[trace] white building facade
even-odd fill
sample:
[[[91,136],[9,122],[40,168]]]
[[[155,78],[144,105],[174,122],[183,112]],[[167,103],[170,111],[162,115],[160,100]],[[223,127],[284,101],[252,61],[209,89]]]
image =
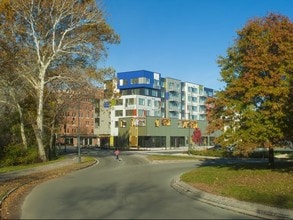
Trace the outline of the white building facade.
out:
[[[139,70],[137,71],[121,72],[117,74],[117,88],[122,96],[111,103],[110,110],[110,128],[111,136],[118,136],[119,118],[124,117],[135,117],[154,116],[162,118],[171,118],[195,120],[206,120],[206,106],[205,104],[207,97],[214,95],[214,90],[195,83],[187,82],[183,82],[180,80],[167,77],[162,79],[161,74],[155,72],[143,70]]]

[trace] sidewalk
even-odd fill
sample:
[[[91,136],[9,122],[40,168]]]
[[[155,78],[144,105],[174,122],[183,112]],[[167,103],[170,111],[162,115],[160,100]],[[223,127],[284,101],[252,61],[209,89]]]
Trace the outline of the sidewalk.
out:
[[[45,165],[41,165],[36,167],[10,172],[0,174],[0,183],[10,179],[15,179],[15,178],[43,171],[46,171],[54,169],[68,165],[75,163],[77,163],[78,159],[75,155],[68,155],[67,158],[63,159],[63,160]]]

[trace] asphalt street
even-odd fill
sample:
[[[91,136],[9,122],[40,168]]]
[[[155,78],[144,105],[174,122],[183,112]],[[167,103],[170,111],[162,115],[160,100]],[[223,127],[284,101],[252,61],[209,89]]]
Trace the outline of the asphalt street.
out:
[[[198,160],[172,163],[151,163],[146,160],[143,155],[124,152],[120,155],[121,161],[116,161],[113,152],[109,151],[101,151],[97,153],[98,162],[95,166],[69,174],[60,178],[54,179],[39,185],[26,197],[22,207],[22,219],[257,219],[255,217],[226,209],[205,203],[198,199],[187,196],[172,187],[171,184],[175,177],[200,165]]]

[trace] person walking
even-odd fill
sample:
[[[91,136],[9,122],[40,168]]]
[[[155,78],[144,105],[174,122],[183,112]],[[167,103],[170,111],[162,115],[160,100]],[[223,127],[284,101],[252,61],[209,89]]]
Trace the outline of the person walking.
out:
[[[119,149],[117,149],[115,150],[116,160],[119,160],[120,162],[119,156],[120,152]]]

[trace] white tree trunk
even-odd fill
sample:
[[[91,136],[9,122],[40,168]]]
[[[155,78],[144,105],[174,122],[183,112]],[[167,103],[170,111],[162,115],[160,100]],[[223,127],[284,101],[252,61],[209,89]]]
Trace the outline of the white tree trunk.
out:
[[[27,143],[26,134],[25,136],[24,122],[23,117],[22,110],[19,104],[17,102],[17,109],[19,114],[20,120],[20,130],[23,144],[25,149],[27,150],[28,146]]]
[[[44,99],[44,80],[46,69],[46,67],[41,67],[39,75],[40,75],[39,80],[40,78],[40,85],[39,83],[40,88],[36,91],[38,91],[38,98],[37,117],[37,126],[35,130],[35,133],[38,145],[39,154],[40,158],[42,161],[46,161],[47,159],[45,152],[45,150],[43,140],[43,117]]]
[[[49,153],[50,152],[49,158],[51,161],[52,157],[55,158],[56,154],[56,148],[55,144],[56,140],[56,135],[54,131],[55,131],[55,129],[56,117],[54,116],[51,123],[50,132],[50,143],[49,147],[50,149]]]

